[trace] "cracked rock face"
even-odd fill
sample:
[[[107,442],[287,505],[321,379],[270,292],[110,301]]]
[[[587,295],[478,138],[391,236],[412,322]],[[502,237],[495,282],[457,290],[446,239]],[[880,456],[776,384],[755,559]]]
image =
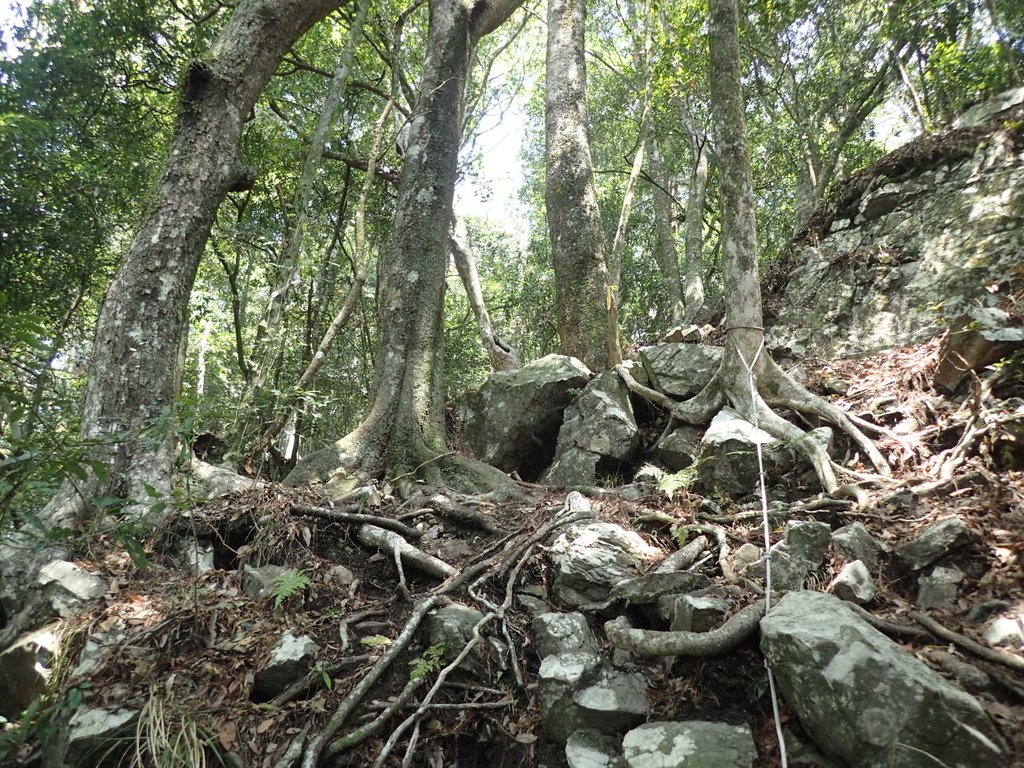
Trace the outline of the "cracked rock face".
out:
[[[795,710],[804,728],[822,750],[854,768],[934,768],[936,756],[949,768],[989,768],[1009,764],[1010,751],[976,700],[867,624],[835,597],[815,592],[791,592],[761,621],[761,647],[778,680],[783,699]]]
[[[640,445],[640,435],[627,388],[615,371],[608,371],[594,378],[575,401],[566,409],[564,421],[559,432],[554,461],[543,477],[543,483],[560,486],[591,485],[633,461]]]
[[[943,318],[954,318],[977,306],[998,305],[999,296],[987,295],[986,286],[998,281],[1019,262],[1024,239],[1024,163],[1020,152],[997,135],[980,142],[967,156],[943,160],[895,180],[881,174],[840,212],[818,243],[799,248],[781,301],[778,319],[768,335],[769,348],[796,356],[853,356],[924,341],[944,329]],[[1018,89],[1008,100],[1021,100],[1024,90]],[[943,299],[941,314],[931,309]]]

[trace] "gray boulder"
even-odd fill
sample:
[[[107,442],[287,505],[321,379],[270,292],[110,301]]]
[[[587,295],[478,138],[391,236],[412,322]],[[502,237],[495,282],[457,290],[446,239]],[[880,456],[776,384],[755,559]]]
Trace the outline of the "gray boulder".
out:
[[[314,665],[319,646],[307,635],[297,636],[287,631],[272,648],[268,662],[254,677],[254,694],[256,699],[265,701],[273,698],[304,677]]]
[[[785,533],[785,541],[791,553],[808,564],[809,568],[814,569],[821,566],[831,540],[831,529],[828,524],[816,521],[791,521],[786,524]]]
[[[822,750],[854,768],[934,768],[936,758],[949,768],[988,768],[1009,763],[1010,751],[975,699],[911,655],[858,617],[849,607],[833,596],[811,592],[789,592],[761,622],[761,648],[777,679],[784,699],[796,712],[805,730]]]
[[[829,586],[829,590],[837,597],[842,600],[859,604],[865,604],[874,599],[876,592],[875,583],[869,571],[862,561],[856,560],[845,565]]]
[[[752,768],[756,765],[757,753],[750,729],[745,725],[736,726],[723,723],[695,721],[679,722],[653,722],[642,725],[628,732],[623,741],[623,753],[628,768]]]
[[[701,440],[698,459],[700,483],[705,490],[722,492],[735,496],[742,496],[753,492],[759,485],[759,473],[756,453],[757,443],[761,444],[766,474],[773,477],[783,472],[791,471],[797,464],[797,456],[795,451],[744,419],[731,407],[724,407],[712,420]]]
[[[289,570],[281,566],[269,564],[257,567],[243,565],[241,573],[241,591],[253,600],[258,601],[273,593],[275,580],[283,573]]]
[[[581,729],[595,729],[605,732],[624,731],[646,719],[648,706],[646,680],[641,674],[606,668],[597,654],[589,651],[577,651],[547,656],[541,663],[538,675],[538,696],[543,724],[548,738],[558,743],[565,743],[571,734]]]
[[[644,569],[647,563],[659,559],[663,554],[661,550],[648,544],[639,534],[615,524],[600,522],[576,523],[556,537],[550,546],[549,555],[554,571],[553,596],[565,604],[577,607],[603,602],[607,599],[612,588],[624,580],[637,577]]]
[[[567,741],[565,749],[566,762],[570,768],[624,768],[619,741],[608,734],[592,729],[581,729],[571,734]]]
[[[861,522],[856,522],[840,528],[832,532],[832,546],[849,561],[860,560],[871,574],[877,573],[884,549]]]
[[[17,720],[22,711],[44,693],[51,674],[52,659],[58,648],[58,631],[62,622],[55,622],[43,628],[24,634],[0,654],[0,715],[11,721]]]
[[[577,651],[546,656],[542,661],[538,673],[538,701],[544,729],[548,738],[558,743],[564,743],[573,732],[585,727],[577,707],[573,701],[574,694],[595,679],[602,665],[601,657],[591,651]]]
[[[107,585],[103,579],[86,571],[76,564],[65,560],[55,559],[42,566],[38,572],[37,583],[42,590],[44,601],[47,605],[47,614],[68,618],[74,616],[83,605],[106,593]]]
[[[719,368],[722,355],[722,348],[695,344],[677,343],[663,343],[641,348],[639,358],[651,382],[652,387],[672,396],[684,398],[694,395],[710,382]]]
[[[952,516],[939,521],[925,529],[920,535],[896,550],[896,555],[914,570],[920,570],[973,541],[974,536],[958,516]]]
[[[950,333],[945,338],[939,351],[939,359],[933,381],[935,385],[951,392],[955,392],[972,371],[977,371],[1010,355],[1016,350],[1024,348],[1024,329],[1009,326],[1011,319],[1007,313],[993,308],[974,308],[955,322]]]
[[[566,408],[580,393],[592,377],[592,373],[577,359],[560,355],[548,355],[518,369],[493,374],[478,391],[467,396],[458,408],[463,438],[476,457],[505,471],[517,471],[525,477],[535,477],[550,463],[550,454],[541,456],[543,445],[554,445]]]
[[[443,646],[443,660],[450,663],[462,652],[473,637],[474,627],[484,618],[484,614],[472,608],[456,603],[432,610],[424,619],[422,629],[429,645]],[[482,642],[476,644],[463,664],[463,668],[484,681],[490,681],[498,671],[505,668],[505,646],[494,638],[484,637]]]
[[[688,595],[682,595],[674,599],[671,612],[670,631],[707,632],[721,626],[724,622],[731,608],[727,601],[719,598]]]
[[[85,706],[79,708],[72,716],[68,724],[66,762],[71,765],[77,765],[90,755],[103,754],[114,745],[114,741],[124,736],[134,724],[139,714],[137,710],[126,708],[111,709]]]
[[[575,401],[566,409],[563,422],[558,434],[557,446],[553,463],[542,477],[542,482],[555,486],[593,485],[608,475],[617,474],[634,460],[639,446],[640,438],[629,394],[629,390],[614,371],[607,371],[594,378]]]
[[[659,441],[655,449],[657,455],[661,462],[671,471],[675,472],[691,466],[699,454],[700,440],[700,431],[691,426],[683,425],[672,430]]]
[[[583,614],[576,612],[567,613],[547,612],[534,617],[531,624],[534,640],[534,644],[538,657],[542,659],[548,656],[566,652],[583,651],[597,652],[598,648],[597,642]]]
[[[918,580],[919,585],[918,606],[925,610],[943,610],[955,607],[960,585],[964,578],[964,573],[953,567],[936,566],[929,575],[921,575]]]

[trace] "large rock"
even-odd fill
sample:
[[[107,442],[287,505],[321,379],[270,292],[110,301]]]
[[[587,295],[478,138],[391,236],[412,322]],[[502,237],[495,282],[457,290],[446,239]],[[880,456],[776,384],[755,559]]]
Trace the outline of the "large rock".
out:
[[[972,308],[967,315],[954,322],[939,351],[939,359],[933,381],[935,385],[954,393],[971,372],[975,372],[1012,354],[1016,350],[1024,348],[1024,329],[1009,326],[1012,318],[1005,311],[994,308]]]
[[[431,611],[425,618],[422,627],[429,645],[443,647],[443,661],[450,664],[461,653],[473,638],[473,630],[485,616],[480,611],[461,604],[454,603]],[[484,636],[483,641],[476,644],[462,664],[462,668],[486,682],[493,680],[495,674],[505,668],[506,649],[503,644],[491,637]],[[487,630],[485,625],[480,631]]]
[[[526,480],[536,479],[549,464],[566,408],[578,396],[593,375],[578,359],[559,355],[548,355],[513,371],[500,372],[492,375],[478,391],[467,396],[459,408],[463,440],[478,458],[505,471],[517,471]]]
[[[296,636],[289,631],[284,634],[272,648],[268,662],[254,677],[254,699],[261,701],[270,700],[304,677],[314,665],[319,646],[307,635]]]
[[[133,728],[139,714],[138,710],[127,708],[110,709],[98,707],[82,706],[72,716],[68,724],[68,738],[66,756],[66,762],[70,765],[79,765],[86,759],[107,753],[112,747],[116,747],[129,730]],[[90,758],[89,765],[96,764]]]
[[[634,461],[640,442],[640,437],[627,387],[614,371],[607,371],[594,378],[575,401],[566,409],[563,423],[559,432],[554,461],[542,478],[542,482],[556,486],[592,485],[610,476],[618,475]]]
[[[820,748],[854,768],[934,768],[937,758],[948,768],[989,768],[1010,763],[1009,749],[975,699],[906,652],[861,619],[836,597],[814,592],[790,592],[761,622],[761,647],[778,680],[783,697],[796,712],[804,728]]]
[[[711,381],[718,369],[722,355],[722,348],[694,344],[676,343],[663,343],[641,348],[639,358],[653,386],[671,396],[686,398],[696,394]]]
[[[660,550],[650,545],[637,533],[612,523],[588,522],[573,525],[555,538],[550,547],[549,554],[555,574],[553,589],[554,596],[563,603],[576,607],[600,603],[607,599],[611,590],[621,582],[640,576],[648,563],[664,556]]]
[[[907,566],[914,570],[920,570],[959,549],[968,545],[976,538],[959,517],[954,515],[943,519],[929,526],[912,540],[897,549],[896,554]]]
[[[737,726],[717,722],[686,721],[682,722],[653,722],[642,725],[628,732],[623,741],[623,753],[628,768],[754,768],[757,760],[757,752],[750,729],[747,725]]]
[[[881,555],[885,552],[883,546],[872,536],[863,523],[859,521],[832,531],[832,546],[850,562],[857,560],[861,561],[870,573],[877,573],[879,568]]]
[[[621,749],[617,739],[606,733],[591,729],[582,729],[573,733],[567,741],[565,749],[565,757],[569,768],[623,768],[624,764],[621,755]]]
[[[37,582],[47,605],[47,613],[65,618],[71,617],[78,613],[85,604],[106,593],[107,583],[100,577],[89,573],[76,564],[65,560],[56,559],[45,564],[39,570]]]
[[[1010,114],[1009,119],[941,137],[926,135],[877,162],[873,176],[854,177],[838,194],[827,216],[822,212],[784,262],[788,267],[781,294],[775,296],[780,311],[767,339],[772,350],[798,357],[854,356],[925,341],[946,329],[948,322],[975,307],[996,307],[1008,298],[1011,272],[1019,265],[1024,243],[1024,158],[1010,132],[1020,135],[1020,89],[997,105],[996,112],[980,107],[976,114]]]
[[[0,654],[0,715],[13,722],[34,701],[45,692],[51,673],[52,660],[58,649],[58,632],[61,622],[55,622],[40,629],[25,634]]]
[[[598,649],[598,644],[583,614],[578,612],[561,613],[557,612],[546,612],[534,617],[531,624],[537,656],[542,659],[550,655],[578,651],[588,651],[596,653]]]
[[[538,673],[538,701],[543,725],[546,736],[555,742],[564,743],[573,732],[585,727],[579,712],[573,701],[573,695],[595,679],[601,669],[602,663],[600,656],[592,651],[577,651],[546,656],[542,661]]]
[[[712,420],[700,442],[698,459],[699,465],[698,473],[702,487],[709,492],[723,492],[737,497],[752,493],[759,485],[759,472],[756,452],[757,444],[761,445],[764,468],[769,481],[798,469],[811,471],[810,465],[793,447],[776,439],[747,421],[730,407],[724,407]],[[832,433],[828,427],[812,430],[806,437],[827,447],[831,443]]]
[[[669,470],[675,472],[691,466],[699,454],[700,432],[692,426],[682,425],[677,427],[660,439],[655,449],[659,459]]]

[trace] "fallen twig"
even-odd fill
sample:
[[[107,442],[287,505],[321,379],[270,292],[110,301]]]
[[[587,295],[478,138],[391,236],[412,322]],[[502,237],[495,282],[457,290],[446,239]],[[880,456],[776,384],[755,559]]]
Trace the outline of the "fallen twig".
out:
[[[304,504],[292,504],[292,514],[304,514],[338,522],[368,524],[393,531],[405,537],[417,539],[423,536],[422,531],[404,524],[399,521],[381,516],[364,514],[353,511],[363,509],[360,505],[350,505],[339,510]]]
[[[896,623],[876,616],[857,604],[851,602],[846,604],[864,620],[883,633],[899,637],[906,637],[924,639],[929,639],[933,636],[928,632],[909,625]]]

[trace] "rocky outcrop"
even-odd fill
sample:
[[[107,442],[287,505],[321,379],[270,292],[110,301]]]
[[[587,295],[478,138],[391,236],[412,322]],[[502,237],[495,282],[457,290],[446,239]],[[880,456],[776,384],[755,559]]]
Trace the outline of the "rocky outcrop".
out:
[[[769,333],[770,347],[793,356],[851,356],[927,340],[975,307],[995,307],[1006,298],[1024,246],[1024,134],[1018,110],[1005,119],[1006,103],[994,121],[961,128],[945,135],[925,135],[850,179],[821,210],[780,265],[775,297],[780,311]],[[1010,101],[1024,97],[1023,88]]]
[[[478,391],[468,394],[458,408],[464,442],[479,459],[508,472],[517,471],[525,480],[534,480],[550,463],[566,407],[581,393],[593,374],[577,359],[560,355],[549,355],[531,362],[517,370],[501,372],[492,375]]]
[[[697,344],[679,343],[661,343],[640,349],[639,359],[653,387],[673,397],[684,398],[697,394],[703,387],[709,383],[717,371],[722,358],[722,348]]]
[[[777,679],[784,699],[796,712],[804,728],[819,747],[854,768],[873,768],[884,765],[905,768],[932,768],[938,759],[949,768],[984,768],[1009,764],[1010,751],[976,700],[863,621],[837,598],[815,592],[791,592],[761,621],[761,648]]]
[[[609,477],[621,478],[623,469],[628,468],[635,458],[640,442],[640,437],[628,389],[615,371],[608,371],[594,378],[575,401],[567,408],[558,437],[554,461],[542,478],[543,483],[560,486],[593,485]]]

